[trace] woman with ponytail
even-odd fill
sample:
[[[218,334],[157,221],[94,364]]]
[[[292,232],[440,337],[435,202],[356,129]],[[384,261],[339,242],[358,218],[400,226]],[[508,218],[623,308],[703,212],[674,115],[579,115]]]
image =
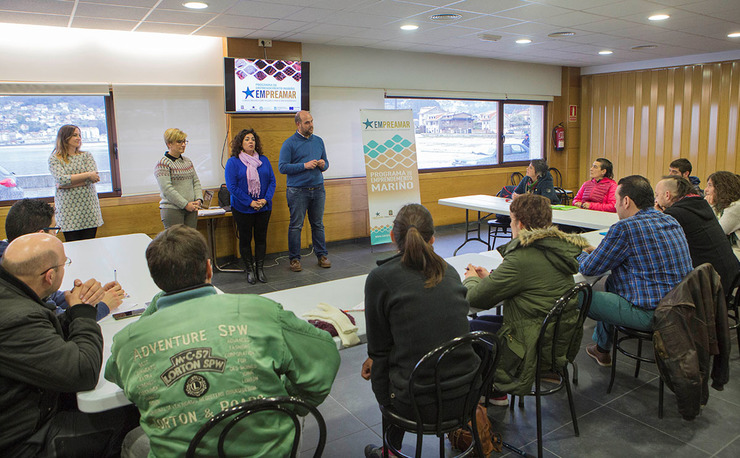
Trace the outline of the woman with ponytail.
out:
[[[362,369],[363,378],[371,380],[376,399],[381,405],[392,408],[407,418],[414,417],[408,390],[408,384],[412,370],[425,354],[446,342],[469,332],[467,317],[469,306],[465,298],[466,291],[456,271],[434,252],[434,226],[432,216],[424,206],[417,204],[408,204],[399,211],[393,225],[391,237],[400,252],[389,259],[377,262],[379,266],[368,275],[365,286],[365,313],[369,356]],[[469,353],[460,356],[445,372],[449,380],[466,375],[479,361],[471,348]],[[466,393],[450,393],[443,415],[452,419],[458,415]],[[425,421],[436,421],[436,411],[431,398],[429,404],[420,406],[421,414]],[[389,432],[393,446],[400,448],[403,435],[401,429]],[[382,456],[382,447],[367,445],[365,456]]]

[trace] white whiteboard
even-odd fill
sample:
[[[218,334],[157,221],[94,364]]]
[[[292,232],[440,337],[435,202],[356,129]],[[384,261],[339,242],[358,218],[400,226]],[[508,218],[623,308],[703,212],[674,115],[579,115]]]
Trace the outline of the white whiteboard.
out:
[[[384,109],[384,89],[321,87],[311,86],[311,113],[314,119],[314,133],[324,140],[330,167],[324,174],[325,178],[365,177],[364,158],[362,148],[360,109]]]
[[[167,149],[163,139],[164,131],[169,128],[178,128],[187,134],[189,142],[184,155],[192,159],[203,189],[217,187],[224,181],[221,160],[222,150],[227,133],[223,86],[124,86],[114,85],[113,89],[120,169],[123,195],[158,193],[159,189],[154,174],[154,166]]]

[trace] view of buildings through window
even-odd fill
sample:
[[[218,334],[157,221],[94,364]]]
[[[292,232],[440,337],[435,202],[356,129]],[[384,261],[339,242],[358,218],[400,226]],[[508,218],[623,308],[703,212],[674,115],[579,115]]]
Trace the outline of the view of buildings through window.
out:
[[[518,103],[510,102],[454,99],[402,98],[385,98],[385,109],[412,109],[416,134],[417,157],[419,169],[428,169],[495,165],[500,163],[523,161],[543,157],[544,147],[543,129],[544,121],[544,103]],[[498,118],[503,110],[503,119]]]
[[[48,168],[48,159],[55,146],[57,131],[62,125],[73,124],[80,128],[83,143],[81,150],[91,152],[96,162],[101,180],[97,185],[98,193],[112,192],[110,159],[105,102],[105,96],[62,96],[28,95],[26,96],[0,96],[0,200],[12,200],[28,197],[32,198],[53,196],[55,192],[55,184]]]

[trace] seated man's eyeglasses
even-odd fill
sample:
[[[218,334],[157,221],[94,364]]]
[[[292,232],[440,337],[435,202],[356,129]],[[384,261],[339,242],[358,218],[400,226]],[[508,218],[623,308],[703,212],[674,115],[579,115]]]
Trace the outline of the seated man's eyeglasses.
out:
[[[57,235],[61,228],[61,227],[56,226],[58,227],[45,227],[41,230],[51,235]]]
[[[52,266],[48,268],[39,274],[39,276],[41,276],[45,274],[47,272],[52,269],[55,269],[59,267],[65,266],[65,267],[70,265],[72,262],[72,260],[68,257],[66,257],[66,261],[63,263],[58,265]]]

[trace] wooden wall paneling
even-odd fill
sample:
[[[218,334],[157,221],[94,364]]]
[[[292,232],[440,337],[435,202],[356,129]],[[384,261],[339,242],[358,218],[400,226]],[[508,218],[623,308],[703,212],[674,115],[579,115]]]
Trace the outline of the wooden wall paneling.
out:
[[[675,130],[674,107],[676,104],[676,73],[675,68],[666,69],[666,92],[664,113],[665,117],[665,141],[664,145],[665,149],[665,154],[663,166],[664,173],[668,172],[668,166],[673,159],[680,157],[675,150],[676,146]]]
[[[707,156],[702,153],[700,141],[702,124],[706,127],[706,123],[702,123],[701,114],[702,116],[703,80],[703,70],[701,66],[692,66],[692,73],[691,84],[692,88],[691,107],[691,127],[689,144],[692,152],[698,155],[698,160],[705,169],[714,168],[714,164],[707,161]]]
[[[660,176],[667,173],[667,168],[664,167],[665,159],[667,155],[665,148],[665,129],[667,85],[667,71],[663,69],[658,71],[652,72],[651,101],[655,115],[651,117],[652,131],[654,132],[652,146],[656,156],[648,164],[652,166],[653,170],[648,169],[648,175],[653,176]]]
[[[732,157],[734,157],[734,161],[728,161],[728,165],[732,167],[729,169],[735,171],[740,170],[740,118],[739,114],[740,108],[740,62],[731,62],[731,70],[729,100],[730,106],[728,116],[728,128],[727,132],[728,140],[727,144],[728,150],[728,154]]]
[[[729,120],[729,111],[730,77],[731,63],[720,63],[717,68],[718,78],[718,84],[716,93],[717,97],[716,120],[717,127],[715,129],[715,140],[718,158],[718,162],[722,164],[722,169],[725,170],[729,167],[734,166],[734,157],[731,157],[727,149]],[[727,122],[722,122],[722,120],[727,120]]]
[[[716,64],[702,65],[702,92],[701,115],[701,123],[699,133],[699,150],[703,149],[706,153],[707,158],[707,162],[713,164],[713,169],[717,170],[719,165],[716,148],[716,112],[717,102],[715,95],[717,89],[719,85],[719,76],[715,70]]]

